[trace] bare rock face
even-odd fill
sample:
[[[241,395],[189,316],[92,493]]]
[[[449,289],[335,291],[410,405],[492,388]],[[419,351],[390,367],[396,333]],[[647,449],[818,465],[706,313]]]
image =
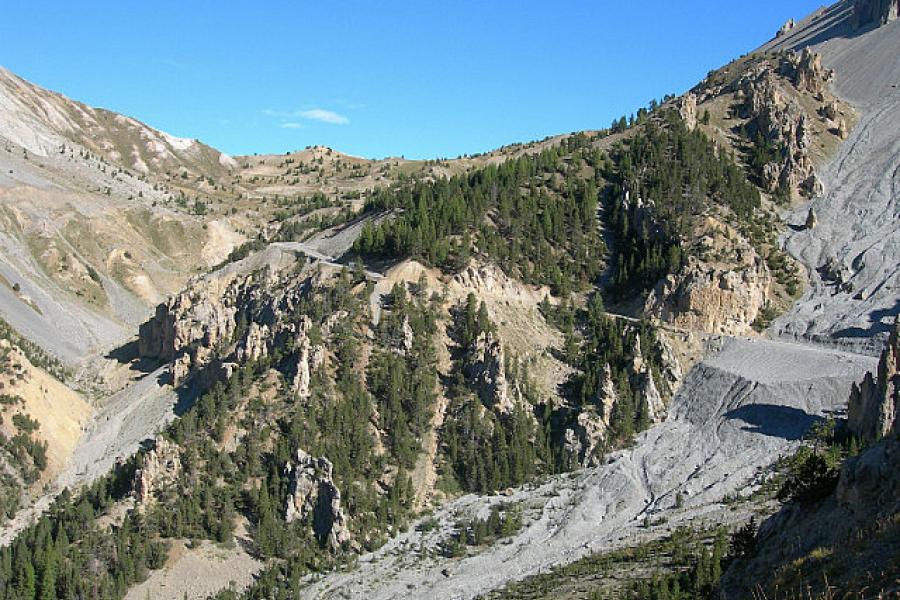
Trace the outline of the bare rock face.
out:
[[[876,376],[868,372],[860,384],[853,384],[848,406],[848,427],[856,435],[867,442],[880,439],[891,434],[900,434],[900,428],[897,409],[900,404],[900,318],[898,318],[892,329],[886,346],[881,355]]]
[[[314,369],[312,354],[311,344],[307,334],[312,324],[308,317],[304,316],[301,321],[295,345],[297,350],[295,374],[292,381],[292,388],[299,398],[306,398],[310,396],[310,391],[311,373]]]
[[[637,337],[634,352],[634,358],[632,367],[633,373],[632,378],[637,384],[636,388],[647,407],[649,420],[653,423],[659,422],[665,417],[666,407],[663,398],[653,378],[652,372],[641,348],[640,337]]]
[[[661,280],[647,298],[645,305],[645,313],[675,326],[692,331],[732,335],[750,334],[751,325],[770,298],[773,282],[773,278],[765,262],[751,245],[732,229],[726,228],[729,233],[725,235],[720,224],[711,224],[713,233],[705,238],[714,253],[720,251],[718,244],[723,244],[730,238],[728,246],[721,249],[732,254],[735,258],[724,263],[691,256],[680,271]]]
[[[855,0],[853,10],[853,24],[854,28],[860,28],[873,23],[877,25],[883,25],[891,22],[897,19],[900,14],[900,0]]]
[[[154,493],[158,490],[173,484],[181,473],[180,447],[164,438],[157,438],[154,448],[142,456],[140,465],[135,471],[133,483],[133,490],[138,503],[144,504],[152,500]]]
[[[665,336],[660,334],[658,340],[661,362],[662,376],[670,391],[674,392],[679,388],[684,377],[684,371],[674,349]]]
[[[782,70],[785,71],[799,91],[807,91],[815,95],[823,94],[827,90],[827,85],[833,78],[833,72],[824,68],[821,61],[821,56],[806,47],[799,53],[790,54],[786,62],[782,62]]]
[[[472,378],[480,392],[481,399],[488,407],[504,414],[511,412],[514,406],[513,396],[510,391],[505,372],[505,354],[503,346],[498,338],[493,333],[482,333],[476,341],[468,361],[468,375]]]
[[[200,281],[187,290],[158,305],[154,316],[139,327],[139,356],[174,361],[185,354],[192,355],[192,349],[198,345],[213,347],[221,341],[229,338],[235,327],[235,308],[220,301],[217,291],[211,286]]]
[[[311,525],[317,537],[333,548],[337,548],[351,541],[351,537],[346,516],[341,505],[341,494],[333,480],[332,463],[325,457],[316,458],[298,449],[295,461],[286,465],[285,470],[289,477],[289,485],[287,503],[285,510],[285,521],[289,523],[296,520],[311,519]]]
[[[237,351],[237,358],[239,362],[257,361],[267,355],[267,346],[270,335],[268,325],[251,322],[248,327],[247,333]]]
[[[696,128],[698,122],[697,113],[697,97],[693,92],[689,92],[679,98],[677,102],[679,113],[687,128],[692,131]]]
[[[810,127],[805,110],[782,90],[778,75],[786,78],[800,91],[820,95],[824,93],[833,76],[832,72],[823,68],[819,56],[806,49],[801,54],[794,53],[781,58],[777,73],[771,66],[763,65],[749,72],[739,83],[739,95],[744,99],[743,110],[744,116],[749,119],[752,127],[776,149],[777,158],[763,168],[762,176],[764,187],[770,194],[781,188],[800,190],[801,194],[810,197],[822,193],[822,185],[815,173],[814,165],[810,155]]]
[[[573,457],[579,465],[584,467],[597,466],[600,456],[599,451],[607,435],[611,421],[612,412],[618,398],[609,364],[605,364],[604,368],[602,382],[593,406],[589,406],[580,412],[565,433],[565,443],[567,452]]]
[[[405,316],[402,325],[403,340],[402,341],[402,347],[404,354],[409,353],[412,349],[414,341],[414,332],[410,324],[408,316]]]
[[[307,335],[311,324],[307,317],[297,318],[295,309],[304,293],[306,278],[294,271],[275,273],[263,269],[252,274],[218,278],[212,277],[195,281],[184,291],[158,306],[153,317],[140,326],[139,351],[141,356],[172,362],[173,385],[181,385],[194,371],[201,371],[214,379],[233,372],[233,365],[260,360],[270,356],[274,347],[291,347],[297,352],[283,364],[286,376],[294,378],[294,390],[302,397],[309,395],[309,371],[314,370],[313,355],[320,365],[324,358],[324,349],[313,351]],[[338,313],[329,318],[321,329],[326,337],[339,319],[346,316]]]

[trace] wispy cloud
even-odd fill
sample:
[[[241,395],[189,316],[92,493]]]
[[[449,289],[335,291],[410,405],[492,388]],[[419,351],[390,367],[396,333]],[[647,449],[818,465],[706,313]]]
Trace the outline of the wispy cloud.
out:
[[[304,110],[288,111],[280,111],[269,109],[262,111],[267,116],[274,117],[284,120],[279,126],[283,128],[296,129],[302,127],[302,124],[296,121],[296,119],[303,119],[315,121],[328,124],[341,125],[346,125],[351,122],[347,117],[334,111],[321,108],[313,108]]]
[[[319,108],[315,108],[309,110],[299,111],[298,116],[308,119],[331,124],[344,125],[350,122],[348,118],[336,112]]]

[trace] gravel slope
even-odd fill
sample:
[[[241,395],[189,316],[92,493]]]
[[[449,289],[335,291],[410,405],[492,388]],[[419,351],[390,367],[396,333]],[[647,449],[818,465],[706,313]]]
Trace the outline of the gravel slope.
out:
[[[829,342],[871,353],[879,351],[889,325],[900,311],[900,117],[900,20],[876,29],[853,33],[849,31],[847,3],[838,3],[828,12],[802,22],[790,37],[768,48],[798,47],[810,43],[822,55],[824,65],[835,70],[834,93],[853,104],[861,119],[833,160],[820,171],[826,193],[810,202],[818,217],[818,225],[812,230],[801,229],[809,208],[803,205],[785,217],[795,227],[785,238],[786,249],[807,267],[811,274],[810,287],[793,309],[774,322],[773,331],[778,335]],[[832,256],[850,271],[852,290],[840,292],[833,283],[824,279],[818,271]]]
[[[99,349],[109,347],[129,335],[124,325],[76,302],[43,272],[20,241],[0,231],[0,275],[12,285],[17,283],[22,290],[18,294],[5,285],[0,285],[0,315],[24,336],[69,364],[76,364]],[[31,303],[23,301],[22,297],[27,297]]]

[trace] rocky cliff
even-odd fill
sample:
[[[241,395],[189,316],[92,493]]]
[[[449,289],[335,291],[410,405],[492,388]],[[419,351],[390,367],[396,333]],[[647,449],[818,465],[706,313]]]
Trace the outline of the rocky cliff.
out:
[[[598,390],[591,402],[577,408],[568,408],[563,411],[569,423],[564,433],[564,443],[566,451],[575,464],[585,467],[597,466],[610,439],[612,419],[620,399],[610,364],[606,363],[602,368]],[[634,401],[646,407],[649,423],[659,423],[665,419],[669,400],[682,380],[681,367],[669,343],[660,335],[654,348],[642,349],[638,335],[632,352],[633,357],[627,376],[635,395]],[[660,365],[658,386],[648,353],[652,354]]]
[[[874,377],[870,371],[860,384],[853,383],[848,406],[848,426],[852,433],[865,441],[874,441],[892,434],[900,434],[900,416],[897,409],[900,404],[900,317],[892,327],[887,344],[881,355],[877,371]]]
[[[145,504],[152,501],[154,493],[167,486],[176,482],[181,472],[181,462],[180,449],[177,444],[160,437],[155,440],[152,448],[139,458],[139,465],[134,474],[133,485],[133,492],[138,503]]]
[[[153,317],[140,326],[139,350],[140,356],[172,363],[173,385],[182,384],[192,372],[200,372],[208,382],[230,376],[236,365],[268,358],[275,347],[288,348],[292,354],[282,358],[278,366],[292,382],[292,388],[299,397],[308,397],[311,373],[325,361],[324,348],[311,344],[309,336],[313,323],[305,316],[294,316],[315,273],[292,269],[278,270],[266,267],[249,273],[216,273],[195,281],[184,291],[158,306]],[[326,320],[322,327],[327,331],[332,320]]]
[[[295,459],[284,467],[289,479],[288,497],[284,516],[287,523],[299,520],[310,519],[313,530],[319,540],[335,548],[351,541],[351,536],[341,502],[341,494],[333,479],[333,465],[327,458],[311,456],[299,448]]]
[[[645,313],[675,326],[693,331],[721,334],[742,335],[750,332],[752,324],[771,297],[773,278],[768,266],[752,245],[731,227],[711,218],[701,228],[707,232],[699,238],[694,251],[682,269],[660,281],[648,297],[644,307]]]
[[[766,192],[773,193],[779,190],[799,190],[805,197],[821,193],[821,184],[816,176],[810,153],[810,127],[807,114],[801,105],[782,90],[779,75],[766,63],[747,73],[739,84],[738,97],[744,99],[741,108],[744,117],[749,120],[749,134],[767,142],[774,150],[773,158],[762,167],[761,182]],[[822,68],[820,59],[805,49],[802,54],[789,54],[780,61],[779,69],[799,90],[815,94],[822,94],[831,76]]]
[[[479,336],[469,354],[466,371],[478,390],[481,397],[486,406],[495,410],[500,413],[507,414],[512,411],[518,393],[516,389],[511,390],[506,378],[506,362],[504,346],[495,334],[488,332]]]

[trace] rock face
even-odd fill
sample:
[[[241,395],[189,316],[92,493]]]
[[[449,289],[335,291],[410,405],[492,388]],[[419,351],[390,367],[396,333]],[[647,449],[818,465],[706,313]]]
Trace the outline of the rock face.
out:
[[[277,273],[265,269],[250,274],[218,279],[215,275],[194,282],[184,291],[158,306],[153,317],[140,326],[139,350],[140,356],[171,362],[174,386],[183,383],[191,373],[199,371],[212,380],[228,377],[236,365],[268,358],[275,346],[293,348],[294,354],[284,359],[283,369],[292,382],[293,390],[301,397],[308,397],[311,372],[325,360],[324,349],[312,346],[308,336],[312,324],[306,316],[295,317],[295,309],[301,301],[307,279],[295,272]],[[322,326],[323,334],[327,335],[334,324],[329,321]]]
[[[868,372],[860,384],[854,383],[849,400],[848,409],[848,428],[863,441],[874,441],[890,435],[900,434],[900,421],[897,410],[900,405],[900,318],[898,318],[891,331],[887,345],[881,355],[876,376]]]
[[[178,445],[163,438],[157,438],[152,449],[142,456],[140,465],[135,471],[133,483],[133,490],[138,503],[143,504],[151,501],[155,492],[174,483],[177,479],[181,472],[181,465],[180,450]]]
[[[891,22],[897,19],[900,14],[900,0],[855,0],[853,14],[853,24],[855,28],[859,28],[874,23],[878,25],[883,25]]]
[[[292,388],[299,398],[306,398],[310,396],[310,392],[311,372],[313,368],[313,362],[311,358],[311,345],[307,333],[311,325],[311,321],[304,317],[300,325],[295,346],[297,349],[295,372],[292,382]],[[321,358],[317,358],[316,362],[320,362]]]
[[[612,413],[618,399],[618,395],[612,377],[610,365],[604,365],[602,382],[593,406],[586,407],[575,417],[574,422],[567,430],[565,436],[566,450],[575,460],[578,464],[585,467],[596,466],[600,455],[599,451],[606,437],[611,421]]]
[[[314,532],[318,539],[333,548],[337,548],[351,541],[351,536],[341,504],[341,494],[333,480],[332,463],[325,457],[314,458],[302,450],[298,449],[295,461],[286,465],[285,470],[289,477],[289,485],[287,503],[285,510],[285,519],[288,523],[309,518]]]
[[[693,331],[732,335],[748,334],[751,330],[751,325],[770,298],[773,284],[773,278],[765,262],[750,244],[735,232],[723,224],[709,222],[710,233],[701,241],[712,253],[729,252],[735,260],[722,263],[691,256],[680,271],[661,280],[647,298],[645,312],[675,326]]]
[[[777,158],[764,166],[761,174],[763,186],[770,194],[779,189],[796,189],[806,196],[811,196],[821,193],[822,189],[809,154],[810,142],[810,129],[805,110],[779,89],[778,78],[771,68],[765,67],[750,72],[741,82],[741,90],[744,98],[743,115],[748,118],[751,125],[776,151]],[[801,54],[783,60],[780,66],[781,74],[791,80],[798,90],[819,94],[825,89],[832,75],[823,69],[819,57],[806,50]]]
[[[677,102],[679,113],[687,128],[692,131],[696,128],[698,120],[697,119],[697,97],[693,92],[689,92],[679,98]]]
[[[220,300],[212,286],[199,281],[186,291],[171,298],[164,303],[157,306],[154,316],[139,327],[139,352],[142,357],[149,357],[172,361],[196,344],[201,343],[206,346],[213,346],[231,335],[235,326],[235,309]]]
[[[791,53],[781,63],[780,68],[783,74],[789,78],[798,90],[809,92],[814,95],[823,94],[827,88],[827,84],[834,78],[834,73],[824,68],[819,54],[813,52],[807,47],[799,53]]]
[[[570,423],[565,432],[565,446],[568,453],[576,463],[583,467],[598,466],[612,420],[612,415],[619,398],[610,365],[604,364],[597,394],[592,403],[567,417]],[[637,394],[635,400],[646,404],[648,417],[651,423],[658,423],[665,419],[667,410],[666,401],[655,380],[638,335],[633,352],[633,361],[628,375]],[[672,394],[682,379],[682,371],[673,351],[664,340],[658,338],[658,347],[654,349],[661,363],[660,368],[661,382],[668,396]]]
[[[487,407],[504,414],[511,412],[514,406],[514,401],[507,380],[505,370],[505,354],[503,346],[498,338],[492,333],[482,333],[476,341],[467,361],[467,374],[475,384],[483,401]]]
[[[634,351],[634,358],[632,367],[634,372],[633,377],[638,384],[636,388],[647,407],[649,420],[653,423],[661,421],[665,416],[666,407],[662,396],[654,380],[652,372],[642,350],[639,335],[636,339],[636,345]]]

